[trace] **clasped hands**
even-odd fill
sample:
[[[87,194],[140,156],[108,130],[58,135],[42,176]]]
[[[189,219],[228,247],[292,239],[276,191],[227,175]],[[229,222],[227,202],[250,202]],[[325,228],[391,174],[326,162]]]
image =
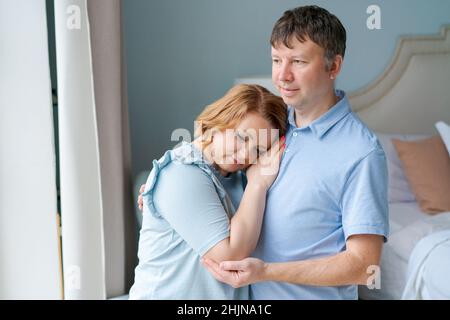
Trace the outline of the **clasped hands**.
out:
[[[201,261],[203,265],[213,276],[217,280],[227,284],[235,288],[237,288],[261,281],[265,279],[267,272],[267,264],[259,259],[250,257],[239,261],[222,261],[220,264],[210,259],[202,258]]]

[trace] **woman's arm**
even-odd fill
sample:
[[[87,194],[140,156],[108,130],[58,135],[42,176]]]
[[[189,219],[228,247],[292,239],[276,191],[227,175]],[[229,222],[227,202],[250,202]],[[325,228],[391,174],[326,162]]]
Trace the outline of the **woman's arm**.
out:
[[[255,248],[258,240],[262,223],[265,206],[267,188],[264,186],[248,183],[242,199],[239,208],[231,220],[230,225],[230,236],[217,244],[208,251],[204,256],[217,262],[229,260],[240,260],[248,257]]]
[[[266,195],[267,191],[275,179],[278,173],[279,165],[284,146],[276,144],[272,148],[272,152],[260,157],[257,164],[251,166],[247,171],[247,176],[248,182],[238,209],[230,222],[230,236],[223,240],[207,251],[204,257],[219,262],[229,260],[240,260],[248,257],[255,248],[259,237],[263,219],[263,214],[265,209]]]

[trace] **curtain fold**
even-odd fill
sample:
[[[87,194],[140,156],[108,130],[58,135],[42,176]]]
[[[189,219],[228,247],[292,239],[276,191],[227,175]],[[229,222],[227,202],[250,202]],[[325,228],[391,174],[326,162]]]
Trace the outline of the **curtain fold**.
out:
[[[55,4],[55,35],[57,64],[59,137],[62,241],[65,299],[106,299],[105,280],[105,264],[103,215],[98,133],[95,105],[90,39],[86,0],[57,0]]]
[[[87,2],[90,27],[95,95],[100,153],[100,166],[102,186],[102,197],[104,212],[105,273],[107,298],[113,297],[127,293],[131,285],[136,257],[134,227],[134,218],[132,202],[131,167],[126,84],[126,73],[123,52],[123,46],[121,12],[121,0],[97,0]]]
[[[66,299],[101,299],[113,297],[127,293],[132,280],[136,254],[130,173],[130,155],[126,85],[123,60],[121,24],[121,0],[57,0],[55,4],[55,22],[59,107],[62,232],[62,246]]]

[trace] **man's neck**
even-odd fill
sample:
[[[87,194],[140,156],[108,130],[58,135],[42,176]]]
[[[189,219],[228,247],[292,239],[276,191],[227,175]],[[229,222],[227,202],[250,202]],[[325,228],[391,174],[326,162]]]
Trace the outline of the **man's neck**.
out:
[[[334,89],[333,92],[324,99],[313,105],[298,108],[294,107],[295,113],[295,122],[298,128],[305,127],[311,123],[325,113],[339,101],[339,98],[335,94]]]

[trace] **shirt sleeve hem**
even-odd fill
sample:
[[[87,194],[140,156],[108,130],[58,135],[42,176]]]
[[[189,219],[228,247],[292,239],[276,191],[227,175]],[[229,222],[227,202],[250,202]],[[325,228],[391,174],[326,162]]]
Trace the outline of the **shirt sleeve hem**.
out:
[[[362,225],[358,225],[356,226],[346,227],[345,234],[345,240],[347,241],[348,238],[353,235],[362,234],[382,235],[384,238],[384,242],[388,242],[388,232],[387,232],[385,227],[381,226]]]
[[[197,250],[200,256],[202,256],[207,252],[219,242],[228,237],[229,237],[230,233],[229,230],[227,230],[225,231],[220,233],[211,239],[204,245],[202,246]]]

